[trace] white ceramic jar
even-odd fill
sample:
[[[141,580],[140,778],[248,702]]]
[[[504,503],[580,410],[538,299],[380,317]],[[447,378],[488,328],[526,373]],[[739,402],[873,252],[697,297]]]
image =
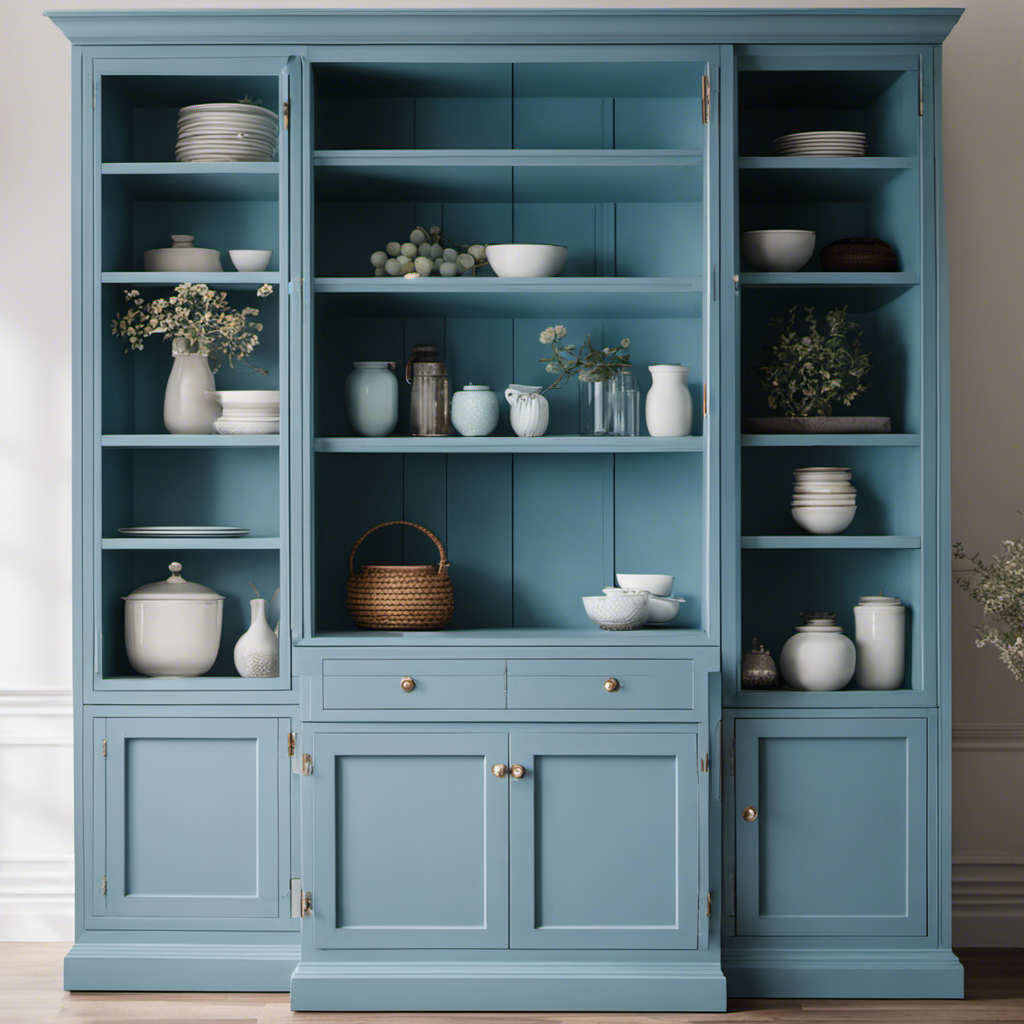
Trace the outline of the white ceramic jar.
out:
[[[793,688],[810,691],[832,691],[841,689],[849,684],[854,675],[856,659],[855,645],[843,632],[832,613],[804,613],[802,617],[803,623],[786,642],[781,651],[779,665],[784,681]]]
[[[459,434],[465,436],[489,436],[497,426],[499,417],[499,408],[498,399],[487,385],[467,384],[464,388],[456,392],[452,398],[451,415],[451,424]]]
[[[692,400],[688,387],[689,367],[676,364],[657,364],[648,367],[652,377],[652,385],[646,397],[645,413],[648,432],[653,437],[689,436],[692,426]]]
[[[903,684],[905,671],[905,633],[906,609],[898,599],[880,595],[861,597],[858,605],[854,607],[856,651],[856,667],[855,678],[858,686],[870,690],[891,690],[900,688]]]
[[[512,384],[506,388],[505,396],[510,408],[510,423],[515,435],[522,437],[542,436],[548,427],[549,419],[549,406],[546,398],[541,393],[543,387]]]
[[[173,363],[165,390],[163,413],[165,427],[171,434],[210,434],[214,432],[214,423],[221,415],[221,406],[211,395],[216,386],[207,356],[188,352],[186,341],[176,337],[172,342]]]
[[[207,673],[216,661],[220,646],[224,597],[207,587],[182,579],[182,563],[172,562],[169,566],[172,575],[166,580],[147,584],[138,588],[125,598],[125,636],[128,659],[133,669],[141,674],[156,677],[194,677]]]
[[[351,428],[356,435],[368,437],[388,437],[398,425],[398,382],[394,372],[395,364],[387,361],[355,361],[353,370],[346,379],[346,410]]]

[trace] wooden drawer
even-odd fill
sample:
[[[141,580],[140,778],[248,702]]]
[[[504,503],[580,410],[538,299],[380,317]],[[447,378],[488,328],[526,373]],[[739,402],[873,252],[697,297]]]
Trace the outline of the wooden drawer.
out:
[[[596,659],[534,660],[524,659],[508,661],[507,699],[509,708],[551,708],[564,709],[581,708],[607,710],[652,709],[692,709],[694,704],[694,679],[693,662],[685,659]],[[605,685],[608,680],[615,680],[618,686],[610,690]]]
[[[476,660],[412,659],[376,660],[365,659],[325,660],[323,668],[324,710],[369,709],[410,709],[505,708],[504,660],[498,659]],[[403,689],[402,683],[408,677],[414,684],[410,690]]]

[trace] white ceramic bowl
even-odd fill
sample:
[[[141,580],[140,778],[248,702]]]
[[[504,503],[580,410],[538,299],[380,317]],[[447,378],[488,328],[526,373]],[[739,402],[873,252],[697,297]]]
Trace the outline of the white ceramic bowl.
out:
[[[188,246],[186,247],[167,247],[148,250],[144,252],[144,271],[149,272],[200,273],[216,273],[223,272],[219,250]]]
[[[233,435],[280,434],[280,419],[270,417],[263,419],[250,419],[234,417],[220,417],[213,423],[214,431],[219,435]]]
[[[620,587],[628,589],[643,590],[653,595],[667,597],[671,594],[675,576],[662,574],[638,574],[616,573],[616,580]]]
[[[486,246],[486,259],[498,277],[553,277],[558,275],[564,267],[568,252],[567,247],[558,245],[516,243],[491,245]]]
[[[602,629],[611,630],[630,630],[639,628],[647,622],[649,614],[649,596],[646,592],[636,591],[621,591],[616,593],[594,596],[586,596],[582,598],[585,610],[589,618]]]
[[[842,533],[852,522],[856,512],[856,505],[835,507],[795,506],[791,509],[793,518],[798,525],[809,533],[822,535]]]
[[[679,598],[650,595],[648,600],[649,610],[648,625],[658,625],[665,624],[673,620],[678,613],[681,604],[685,603],[685,599]]]
[[[276,390],[236,390],[232,391],[210,391],[206,393],[220,404],[226,417],[255,419],[278,418],[280,413],[280,392]]]
[[[229,250],[229,256],[237,271],[242,272],[260,272],[266,269],[270,261],[272,250],[241,249]]]
[[[782,229],[744,231],[741,236],[741,251],[745,260],[758,271],[797,271],[805,266],[813,254],[816,236],[814,231]]]

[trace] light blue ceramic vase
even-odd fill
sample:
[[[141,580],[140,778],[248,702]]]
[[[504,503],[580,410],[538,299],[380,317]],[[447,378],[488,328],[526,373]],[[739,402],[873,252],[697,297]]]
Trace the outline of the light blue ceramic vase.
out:
[[[354,369],[348,376],[346,382],[346,409],[350,425],[355,434],[368,437],[381,437],[391,435],[398,423],[398,381],[393,371],[395,364],[387,361],[358,361],[353,363]]]

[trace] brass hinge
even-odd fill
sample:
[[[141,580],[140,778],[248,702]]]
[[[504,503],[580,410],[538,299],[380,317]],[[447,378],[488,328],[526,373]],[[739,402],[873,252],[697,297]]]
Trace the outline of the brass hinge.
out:
[[[313,773],[314,764],[312,754],[303,754],[301,760],[301,774],[305,776],[311,776]]]
[[[289,732],[287,739],[287,756],[292,757],[294,756],[296,749],[296,732]]]
[[[307,917],[312,915],[313,911],[313,895],[311,891],[301,891],[300,904],[300,917]]]
[[[705,773],[709,771],[710,762],[709,755],[705,754],[700,760],[699,764],[699,768],[700,772]]]
[[[702,124],[708,124],[710,116],[710,83],[709,76],[706,74],[702,76],[701,93]]]
[[[711,917],[712,897],[710,891],[707,893],[706,910],[706,916]]]
[[[101,894],[105,896],[107,893],[107,876],[104,874],[101,881]]]
[[[103,737],[102,744],[102,756],[107,758],[107,739]]]
[[[283,104],[283,127],[285,130],[289,130],[290,118],[290,100],[285,100]]]
[[[707,393],[707,385],[706,382],[703,386],[703,415],[706,419],[708,410]]]
[[[924,116],[924,92],[923,69],[919,62],[919,116]]]

